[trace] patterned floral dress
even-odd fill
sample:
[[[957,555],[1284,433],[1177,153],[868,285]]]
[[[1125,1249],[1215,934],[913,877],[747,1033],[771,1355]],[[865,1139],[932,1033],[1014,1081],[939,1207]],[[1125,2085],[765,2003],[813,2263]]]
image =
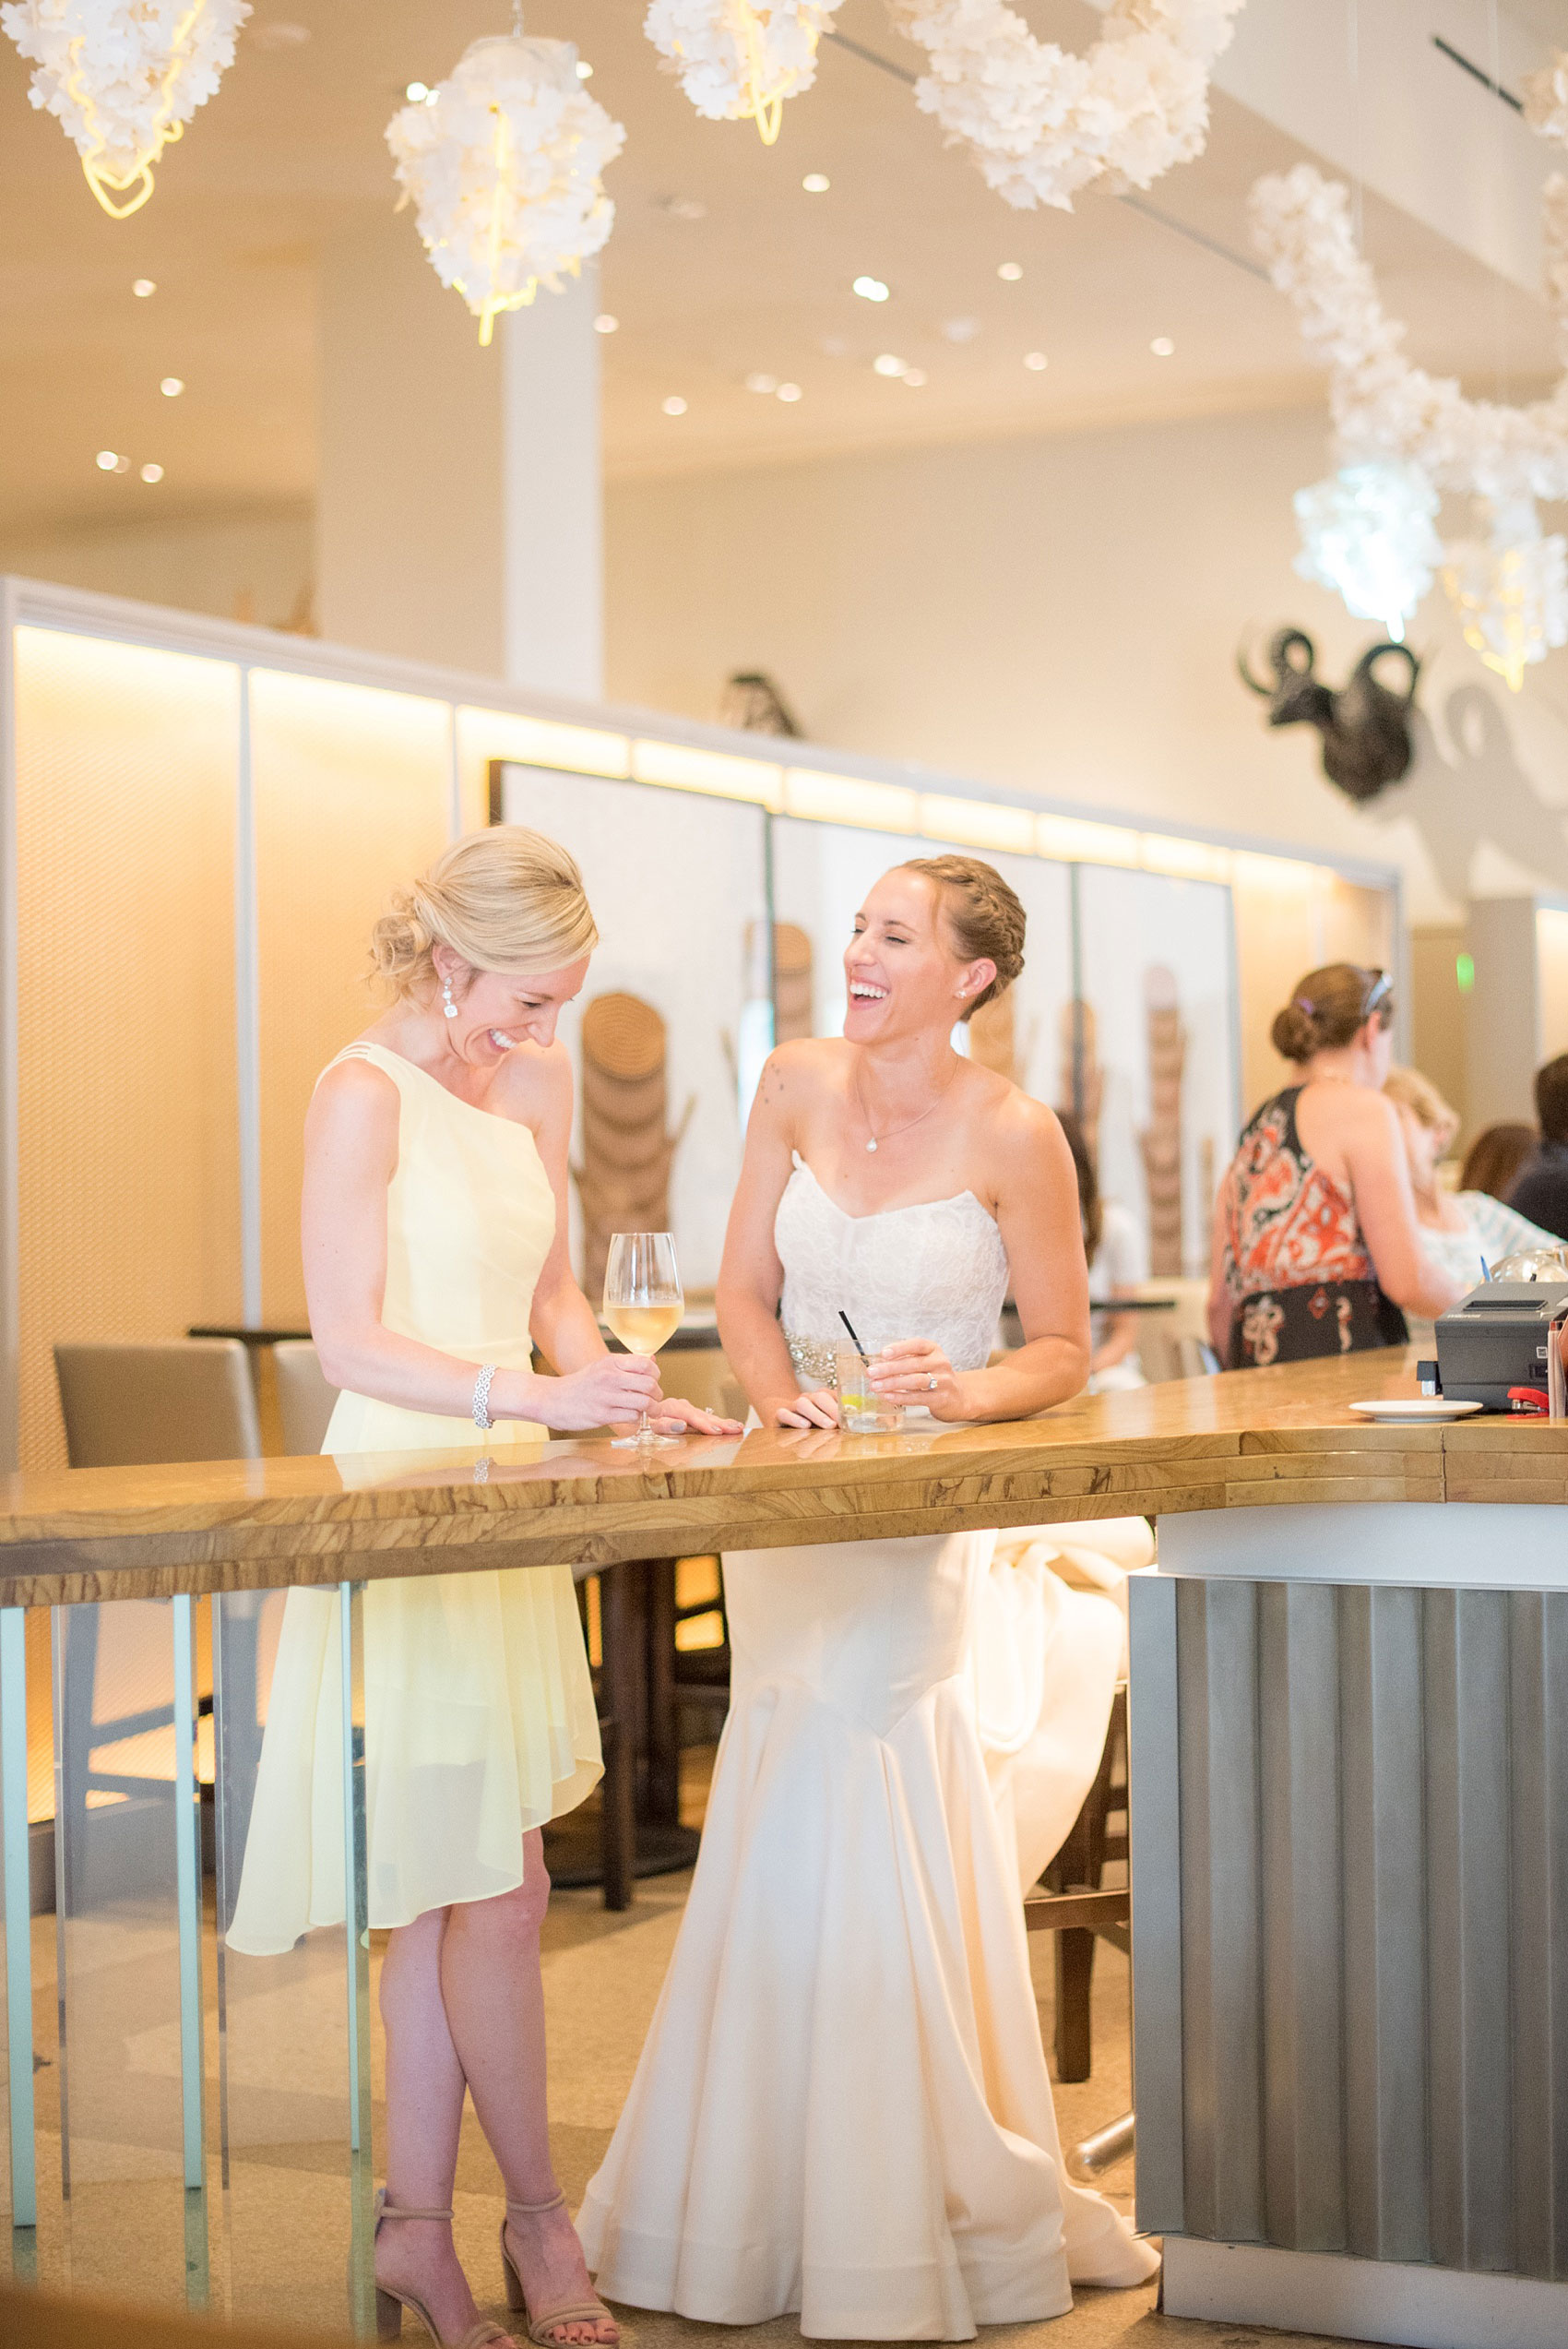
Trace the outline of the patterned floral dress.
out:
[[[1223,1186],[1221,1210],[1223,1273],[1232,1306],[1228,1368],[1242,1368],[1403,1344],[1408,1336],[1403,1314],[1381,1289],[1358,1222],[1353,1199],[1304,1152],[1296,1125],[1300,1085],[1265,1103],[1244,1130]]]

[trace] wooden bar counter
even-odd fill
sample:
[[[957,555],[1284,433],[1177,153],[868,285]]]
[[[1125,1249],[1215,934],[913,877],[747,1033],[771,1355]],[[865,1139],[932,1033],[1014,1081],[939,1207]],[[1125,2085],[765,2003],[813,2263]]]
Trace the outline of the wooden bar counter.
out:
[[[408,1454],[61,1472],[0,1479],[0,1604],[10,1606],[219,1592],[561,1561],[597,1568],[627,1558],[1139,1513],[1154,1516],[1328,1502],[1568,1501],[1568,1429],[1496,1420],[1436,1427],[1391,1428],[1360,1422],[1345,1407],[1352,1398],[1416,1390],[1404,1353],[1396,1353],[1178,1383],[1075,1402],[1031,1422],[874,1437],[758,1432],[731,1442],[693,1438],[646,1461],[603,1439],[519,1446],[511,1454]]]
[[[1451,2349],[1568,2340],[1568,1425],[1496,1418],[1392,1427],[1357,1418],[1351,1401],[1416,1391],[1413,1361],[1401,1352],[1193,1381],[1074,1403],[1027,1424],[859,1438],[815,1431],[687,1442],[646,1460],[596,1439],[538,1444],[500,1454],[316,1459],[11,1477],[0,1488],[1,1629],[18,1663],[22,1607],[167,1598],[251,1592],[298,1583],[336,1584],[346,1628],[368,1580],[561,1562],[596,1569],[639,1558],[1142,1513],[1158,1520],[1159,1565],[1130,1586],[1134,1992],[1140,2226],[1165,2238],[1168,2312]],[[30,2077],[12,2061],[13,2146],[30,2142]],[[27,1983],[10,1994],[25,2034]]]

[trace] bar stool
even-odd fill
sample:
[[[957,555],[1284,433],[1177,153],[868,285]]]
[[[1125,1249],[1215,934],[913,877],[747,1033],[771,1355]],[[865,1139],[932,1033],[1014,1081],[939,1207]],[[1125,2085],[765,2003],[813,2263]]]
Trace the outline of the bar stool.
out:
[[[244,1344],[233,1339],[184,1340],[169,1341],[55,1344],[53,1352],[69,1462],[74,1467],[146,1465],[261,1457],[261,1441],[255,1393]]]
[[[272,1347],[271,1353],[279,1421],[285,1455],[294,1456],[320,1453],[339,1391],[322,1376],[315,1344],[310,1340],[281,1340]]]
[[[1117,1687],[1099,1771],[1072,1830],[1024,1905],[1027,1929],[1055,1933],[1055,2052],[1058,2080],[1070,2083],[1088,2079],[1091,2067],[1091,1988],[1096,1938],[1101,1937],[1130,1956],[1130,1890],[1124,1887],[1103,1888],[1106,1865],[1127,1859],[1126,1794],[1126,1687]]]

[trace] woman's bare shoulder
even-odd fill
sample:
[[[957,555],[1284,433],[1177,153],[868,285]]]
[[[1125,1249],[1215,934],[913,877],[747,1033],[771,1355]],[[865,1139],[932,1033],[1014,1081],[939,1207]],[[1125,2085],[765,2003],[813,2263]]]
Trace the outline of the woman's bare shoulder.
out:
[[[574,1076],[570,1054],[564,1041],[557,1036],[549,1045],[524,1043],[508,1055],[496,1075],[493,1106],[499,1113],[533,1127],[552,1115],[570,1115],[574,1097]]]
[[[348,1117],[377,1117],[390,1114],[395,1120],[399,1103],[399,1090],[394,1075],[371,1060],[354,1055],[335,1060],[320,1076],[314,1090],[313,1107],[317,1103],[335,1115]]]
[[[787,1109],[797,1105],[826,1087],[841,1087],[848,1073],[850,1048],[842,1039],[799,1038],[776,1046],[765,1062],[758,1086],[758,1099],[766,1108]]]

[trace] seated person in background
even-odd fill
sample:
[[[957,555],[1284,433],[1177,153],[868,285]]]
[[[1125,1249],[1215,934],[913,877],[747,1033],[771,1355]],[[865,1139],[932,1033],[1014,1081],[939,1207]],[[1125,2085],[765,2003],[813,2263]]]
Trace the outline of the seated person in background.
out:
[[[1092,1365],[1086,1392],[1126,1390],[1147,1383],[1138,1354],[1139,1317],[1133,1313],[1108,1313],[1103,1309],[1115,1297],[1132,1295],[1144,1269],[1141,1235],[1131,1211],[1118,1202],[1102,1199],[1087,1141],[1077,1119],[1067,1110],[1057,1114],[1075,1162],[1091,1306]]]
[[[1561,1055],[1537,1071],[1534,1089],[1540,1139],[1534,1151],[1520,1171],[1507,1195],[1508,1201],[1518,1212],[1559,1237],[1568,1238],[1568,1055]]]
[[[1458,1186],[1461,1193],[1484,1193],[1499,1200],[1506,1200],[1514,1180],[1535,1150],[1538,1139],[1535,1127],[1522,1123],[1500,1123],[1485,1128],[1473,1141],[1464,1162]]]
[[[1457,1131],[1460,1118],[1426,1078],[1413,1069],[1395,1068],[1384,1081],[1384,1092],[1395,1103],[1404,1141],[1422,1246],[1433,1262],[1469,1289],[1479,1283],[1503,1256],[1556,1246],[1555,1237],[1482,1189],[1448,1194],[1438,1182],[1437,1170]]]

